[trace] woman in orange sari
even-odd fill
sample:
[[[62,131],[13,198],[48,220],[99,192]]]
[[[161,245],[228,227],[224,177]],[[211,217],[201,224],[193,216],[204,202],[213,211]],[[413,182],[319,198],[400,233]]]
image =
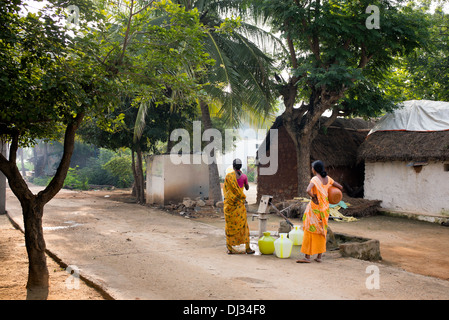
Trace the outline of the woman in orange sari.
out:
[[[314,175],[307,188],[307,192],[311,197],[311,201],[308,205],[303,216],[303,226],[304,234],[301,252],[305,254],[305,258],[295,261],[298,263],[311,263],[310,259],[312,255],[317,254],[316,262],[321,262],[322,255],[326,250],[326,238],[328,225],[329,209],[328,190],[331,185],[342,190],[342,186],[327,175],[322,161],[318,160],[312,163],[312,171]]]
[[[236,159],[233,164],[234,170],[226,175],[223,189],[224,191],[224,210],[225,222],[226,244],[228,254],[242,253],[231,247],[236,245],[245,244],[246,246],[245,253],[250,254],[255,252],[250,248],[249,229],[247,221],[247,214],[245,204],[246,195],[243,192],[243,188],[239,187],[237,180],[239,177],[241,165]]]

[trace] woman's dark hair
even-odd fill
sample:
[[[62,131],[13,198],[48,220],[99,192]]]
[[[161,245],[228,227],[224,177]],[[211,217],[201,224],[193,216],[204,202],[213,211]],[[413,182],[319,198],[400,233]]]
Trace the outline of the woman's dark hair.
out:
[[[324,178],[325,177],[327,176],[327,172],[325,171],[324,164],[321,160],[317,160],[312,163],[312,165],[313,169]]]
[[[233,162],[233,168],[236,170],[240,170],[242,166],[242,161],[240,159],[236,158]]]

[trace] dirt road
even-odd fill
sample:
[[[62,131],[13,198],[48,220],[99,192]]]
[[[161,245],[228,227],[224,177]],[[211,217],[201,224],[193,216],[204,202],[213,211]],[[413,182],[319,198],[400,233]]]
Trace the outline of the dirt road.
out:
[[[447,280],[449,261],[448,252],[434,247],[436,243],[449,244],[449,228],[395,218],[381,217],[366,218],[350,225],[332,222],[332,230],[379,239],[384,260],[378,263],[340,257],[339,252],[330,252],[325,255],[323,263],[295,264],[295,258],[299,256],[299,247],[295,247],[291,259],[279,259],[274,256],[254,255],[227,255],[225,251],[224,222],[219,217],[213,220],[188,219],[156,209],[116,200],[120,192],[80,192],[63,190],[45,206],[44,229],[47,248],[66,263],[79,269],[81,274],[104,288],[115,299],[388,299],[449,299],[449,284]],[[443,266],[439,276],[445,280],[405,271],[407,266],[397,259],[397,255],[406,258],[400,251],[401,246],[406,246],[411,256],[425,255],[427,260],[441,259]],[[20,205],[9,189],[7,195],[7,210],[16,222],[22,224]],[[379,288],[369,289],[373,275],[370,270],[378,270]],[[421,264],[420,268],[433,268],[428,264]],[[410,231],[405,230],[409,227],[408,221],[414,225]],[[255,222],[251,222],[251,229],[256,231]],[[411,242],[415,246],[407,247]]]

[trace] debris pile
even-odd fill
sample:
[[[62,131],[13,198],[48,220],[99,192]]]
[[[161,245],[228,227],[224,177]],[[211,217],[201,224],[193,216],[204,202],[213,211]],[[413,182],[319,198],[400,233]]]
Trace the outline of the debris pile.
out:
[[[164,206],[159,206],[160,209],[163,209],[171,213],[176,213],[187,218],[195,218],[203,216],[214,217],[218,217],[222,215],[223,202],[217,202],[214,206],[214,201],[197,197],[196,199],[192,199],[188,197],[185,197],[182,202],[179,203],[169,202],[169,204]]]

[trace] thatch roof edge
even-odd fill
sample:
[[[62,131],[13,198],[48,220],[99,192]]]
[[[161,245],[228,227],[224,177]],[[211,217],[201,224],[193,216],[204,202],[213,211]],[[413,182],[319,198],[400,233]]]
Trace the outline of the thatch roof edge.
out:
[[[406,131],[376,131],[368,136],[359,149],[357,157],[358,161],[373,162],[400,161],[449,161],[449,131],[434,131],[430,132]]]

